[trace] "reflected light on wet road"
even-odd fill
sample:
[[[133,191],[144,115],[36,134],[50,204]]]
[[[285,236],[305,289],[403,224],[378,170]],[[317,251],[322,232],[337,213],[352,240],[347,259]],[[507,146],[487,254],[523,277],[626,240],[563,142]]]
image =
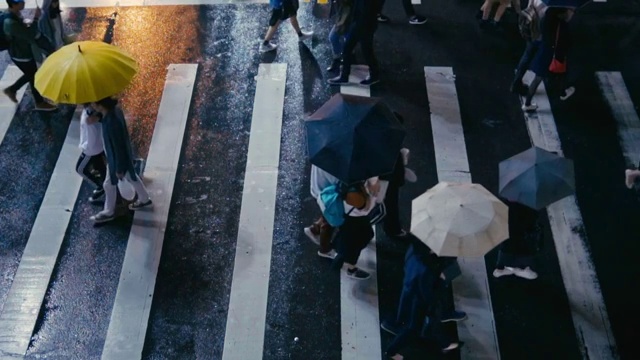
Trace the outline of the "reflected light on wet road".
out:
[[[139,63],[139,71],[132,83],[119,97],[127,118],[131,137],[137,151],[138,156],[146,158],[164,86],[167,68],[170,63],[194,63],[200,61],[198,7],[190,6],[149,7],[135,7],[119,8],[115,21],[113,44],[128,52]],[[102,21],[84,21],[89,28],[83,26],[82,39],[103,40],[110,19],[116,8],[88,8],[86,19],[102,19]]]

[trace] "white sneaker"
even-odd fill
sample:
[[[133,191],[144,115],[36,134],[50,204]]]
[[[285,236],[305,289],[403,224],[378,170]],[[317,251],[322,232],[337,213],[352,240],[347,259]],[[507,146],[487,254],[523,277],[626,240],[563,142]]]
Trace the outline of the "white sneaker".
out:
[[[575,87],[572,86],[566,89],[565,90],[565,95],[561,96],[560,95],[560,99],[563,101],[566,100],[570,97],[575,93]]]
[[[262,53],[273,51],[277,49],[277,44],[274,43],[270,41],[265,44],[263,41],[260,45],[259,50]]]
[[[317,252],[318,256],[325,258],[327,258],[333,260],[337,256],[337,252],[333,249],[332,248],[329,252],[325,253],[319,251]]]
[[[532,103],[529,105],[522,105],[522,110],[526,112],[531,112],[537,110],[538,106],[536,105],[538,104]]]
[[[405,167],[405,175],[404,173],[405,180],[409,182],[414,183],[417,181],[417,176],[413,170]]]
[[[538,274],[529,267],[524,268],[526,269],[515,268],[511,268],[514,274],[515,275],[522,278],[530,280],[535,280],[538,276]]]
[[[403,162],[403,164],[406,166],[408,164],[409,160],[410,150],[406,148],[402,148],[400,151],[402,156]]]
[[[299,41],[304,41],[312,38],[312,37],[314,33],[313,31],[301,31],[302,36],[301,34],[299,37]]]
[[[493,276],[496,278],[503,277],[501,276],[513,275],[514,273],[513,268],[505,267],[502,269],[500,269],[496,268],[493,272]]]
[[[305,227],[304,230],[305,235],[312,241],[317,245],[320,245],[320,239],[319,235],[314,234],[311,230],[311,227]]]
[[[107,222],[111,221],[115,219],[115,215],[116,214],[112,213],[111,214],[104,210],[102,210],[95,215],[90,217],[90,221],[91,220],[96,224],[104,223]]]

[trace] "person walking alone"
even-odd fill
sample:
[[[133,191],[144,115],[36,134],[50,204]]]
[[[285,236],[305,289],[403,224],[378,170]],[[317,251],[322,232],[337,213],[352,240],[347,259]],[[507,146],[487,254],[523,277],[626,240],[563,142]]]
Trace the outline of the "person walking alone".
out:
[[[299,41],[303,41],[311,38],[314,32],[310,31],[302,31],[297,20],[297,12],[299,5],[298,0],[270,0],[271,14],[269,22],[269,27],[262,43],[260,44],[259,51],[263,53],[273,51],[277,49],[277,45],[271,41],[281,22],[288,19],[298,36]]]
[[[129,209],[134,211],[152,205],[152,202],[144,185],[135,173],[130,140],[123,111],[117,106],[118,100],[111,98],[106,98],[91,104],[92,108],[102,115],[102,130],[104,146],[108,164],[106,177],[103,186],[105,193],[105,202],[103,210],[90,218],[96,223],[102,223],[114,220],[118,181],[125,179],[131,183],[137,195],[137,200],[129,205]]]
[[[41,14],[41,10],[38,7],[35,11],[33,22],[30,26],[26,24],[20,12],[25,8],[24,0],[7,0],[9,15],[4,19],[3,26],[3,30],[6,37],[9,42],[9,54],[14,64],[25,74],[17,80],[14,84],[4,90],[4,94],[10,98],[13,102],[17,103],[17,91],[28,82],[31,87],[32,93],[35,103],[35,110],[40,111],[53,111],[58,108],[51,104],[47,103],[35,87],[34,83],[37,66],[35,57],[32,49],[38,47],[37,42],[38,38],[42,36],[38,30],[36,25]]]
[[[354,0],[352,23],[345,42],[343,50],[343,64],[340,75],[327,81],[331,85],[341,85],[348,84],[352,64],[354,60],[353,52],[357,44],[359,43],[367,65],[369,66],[369,75],[359,83],[362,85],[369,86],[379,82],[379,67],[374,53],[373,44],[373,39],[377,26],[377,13],[378,7],[374,0]]]

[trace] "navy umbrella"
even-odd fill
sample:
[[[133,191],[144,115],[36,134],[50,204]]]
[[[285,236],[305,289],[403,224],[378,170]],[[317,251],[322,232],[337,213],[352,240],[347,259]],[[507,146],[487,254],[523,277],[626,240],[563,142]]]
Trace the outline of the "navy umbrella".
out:
[[[554,7],[575,8],[579,8],[585,5],[590,2],[592,1],[590,0],[543,0],[541,1],[549,7]]]
[[[499,163],[499,195],[511,201],[517,202],[537,210],[541,209],[567,196],[574,194],[575,188],[574,170],[572,161],[537,147],[533,147]]]
[[[371,177],[386,174],[392,172],[399,154],[405,134],[403,127],[390,109],[380,98],[355,96],[340,94],[336,94],[319,109],[305,121],[307,136],[308,150],[311,163],[326,171],[344,182],[349,183],[365,180]]]

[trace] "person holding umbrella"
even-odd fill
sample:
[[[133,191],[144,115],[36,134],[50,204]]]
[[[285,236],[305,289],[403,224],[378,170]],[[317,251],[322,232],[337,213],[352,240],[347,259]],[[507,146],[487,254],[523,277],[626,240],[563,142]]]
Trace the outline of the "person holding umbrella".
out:
[[[509,208],[509,238],[501,244],[499,249],[498,258],[495,270],[493,272],[493,276],[497,278],[509,275],[514,275],[523,279],[532,280],[536,279],[538,276],[537,272],[532,269],[534,262],[533,258],[541,240],[541,229],[539,223],[539,212],[515,201],[506,199],[505,201]]]
[[[137,200],[128,206],[130,210],[137,210],[151,206],[152,202],[144,185],[135,173],[129,135],[122,110],[117,105],[117,100],[112,98],[105,98],[91,104],[92,108],[102,115],[102,127],[103,139],[108,166],[106,178],[103,185],[105,196],[104,209],[90,218],[97,224],[115,220],[116,190],[118,181],[125,179],[133,186],[137,195]]]
[[[496,267],[492,275],[497,278],[507,275],[515,275],[525,279],[532,280],[537,278],[537,273],[532,269],[533,263],[533,256],[540,244],[541,236],[539,221],[539,210],[575,192],[574,170],[572,161],[537,147],[533,147],[499,163],[499,195],[506,200],[509,208],[508,215],[509,239],[501,246]]]
[[[466,313],[454,311],[450,316],[443,317],[443,298],[446,287],[446,281],[450,281],[443,272],[456,259],[452,258],[441,258],[434,254],[429,247],[415,237],[411,237],[412,242],[405,256],[404,275],[403,286],[397,313],[395,324],[384,322],[380,325],[382,329],[396,336],[385,352],[386,356],[396,359],[403,359],[399,352],[412,341],[422,336],[432,338],[444,354],[459,347],[458,343],[453,341],[445,335],[441,327],[440,323],[447,320],[460,321],[466,318]]]
[[[35,75],[38,69],[33,49],[38,47],[37,41],[42,36],[35,25],[27,26],[20,12],[25,8],[24,0],[7,0],[9,15],[4,19],[3,26],[3,30],[6,37],[10,44],[9,49],[9,55],[16,66],[25,74],[12,85],[4,90],[4,94],[9,97],[12,101],[17,103],[16,95],[18,90],[28,82],[31,87],[33,96],[35,103],[35,110],[40,111],[55,111],[57,107],[46,102],[34,84]],[[36,8],[33,21],[36,24],[41,14],[40,8]]]

